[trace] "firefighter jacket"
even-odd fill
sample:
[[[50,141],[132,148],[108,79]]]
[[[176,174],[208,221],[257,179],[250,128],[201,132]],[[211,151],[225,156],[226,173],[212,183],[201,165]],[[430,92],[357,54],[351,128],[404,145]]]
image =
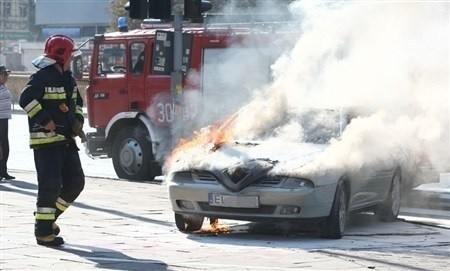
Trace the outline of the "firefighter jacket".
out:
[[[38,148],[63,144],[73,141],[72,134],[72,125],[76,118],[83,123],[84,121],[82,109],[83,101],[75,81],[70,71],[67,71],[62,74],[52,65],[41,69],[31,75],[27,84],[21,94],[19,102],[20,106],[24,109],[28,116],[30,139],[30,148]],[[44,127],[51,119],[55,123],[56,129],[52,131],[45,130]]]

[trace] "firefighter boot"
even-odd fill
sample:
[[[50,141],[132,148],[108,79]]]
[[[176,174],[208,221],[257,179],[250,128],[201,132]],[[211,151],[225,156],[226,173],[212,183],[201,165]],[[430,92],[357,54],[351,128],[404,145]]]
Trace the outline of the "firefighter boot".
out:
[[[53,233],[53,229],[52,225],[55,223],[52,221],[40,220],[36,219],[35,228],[35,235],[37,243],[37,244],[45,246],[59,246],[65,243],[62,237],[58,237]]]
[[[54,221],[52,225],[53,233],[55,236],[58,236],[60,232],[60,229],[58,225],[57,225]],[[33,212],[34,217],[36,214],[36,212]]]
[[[37,243],[38,245],[47,246],[59,246],[65,243],[62,237],[57,237],[53,234],[50,235],[44,236],[38,236],[36,237]]]
[[[54,222],[52,225],[53,233],[55,236],[58,236],[60,232],[60,229],[58,225]]]

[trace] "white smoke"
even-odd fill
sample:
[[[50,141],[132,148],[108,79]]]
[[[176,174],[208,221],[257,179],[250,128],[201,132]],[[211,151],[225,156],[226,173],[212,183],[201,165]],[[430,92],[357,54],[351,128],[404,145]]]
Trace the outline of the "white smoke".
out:
[[[331,5],[323,2],[298,1],[291,6],[291,11],[303,19],[303,32],[292,51],[278,60],[272,67],[276,78],[273,84],[267,88],[261,99],[257,99],[244,108],[237,121],[237,134],[246,135],[258,134],[259,130],[287,114],[291,114],[300,106],[362,109],[362,115],[348,126],[340,141],[334,143],[327,158],[326,167],[359,166],[376,163],[389,163],[411,155],[423,155],[429,158],[442,171],[449,154],[448,140],[449,110],[449,3],[427,2],[349,2]]]
[[[369,164],[383,165],[412,158],[419,160],[426,157],[441,171],[446,169],[450,150],[449,141],[449,3],[445,2],[390,1],[348,2],[296,1],[290,5],[290,12],[302,22],[295,46],[279,58],[272,67],[273,83],[255,92],[251,102],[239,110],[235,123],[233,135],[246,138],[255,138],[267,129],[275,129],[280,137],[285,130],[288,134],[302,135],[301,126],[276,127],[277,123],[283,122],[288,116],[296,114],[301,107],[353,108],[361,115],[352,121],[340,139],[333,142],[324,162],[300,170],[322,170],[328,168],[351,167],[359,168]]]

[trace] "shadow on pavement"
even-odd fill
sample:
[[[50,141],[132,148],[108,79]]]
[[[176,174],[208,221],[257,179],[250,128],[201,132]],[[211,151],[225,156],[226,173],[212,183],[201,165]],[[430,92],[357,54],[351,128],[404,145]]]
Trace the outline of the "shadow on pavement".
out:
[[[136,215],[131,214],[113,209],[98,207],[76,201],[71,205],[82,209],[93,210],[131,219],[137,220],[143,222],[157,224],[170,227],[173,227],[173,223],[152,219]],[[37,190],[38,188],[36,184],[30,184],[30,183],[18,180],[10,180],[6,182],[0,182],[0,191],[7,191],[35,197],[37,196]],[[17,187],[17,189],[9,186],[10,185]],[[25,190],[35,190],[32,192]],[[10,184],[7,186],[2,184]]]
[[[110,249],[89,246],[75,245],[71,245],[66,243],[64,246],[58,247],[54,247],[53,249],[66,252],[71,253],[78,256],[95,263],[97,268],[116,270],[140,270],[169,271],[168,267],[166,263],[155,260],[143,259],[139,259],[131,257],[126,255],[121,252]]]
[[[8,180],[8,184],[9,183],[14,186],[22,189],[29,190],[36,190],[36,192],[38,188],[37,184],[35,184],[19,180],[20,179],[17,179],[13,180]]]

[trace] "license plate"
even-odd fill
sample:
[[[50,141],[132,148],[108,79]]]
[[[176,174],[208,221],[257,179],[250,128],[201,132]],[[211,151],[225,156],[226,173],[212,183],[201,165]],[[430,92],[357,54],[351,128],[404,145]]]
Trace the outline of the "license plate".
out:
[[[259,206],[259,198],[256,196],[242,196],[224,195],[220,194],[210,193],[209,196],[209,204],[213,206],[229,207],[238,208],[258,208]]]

